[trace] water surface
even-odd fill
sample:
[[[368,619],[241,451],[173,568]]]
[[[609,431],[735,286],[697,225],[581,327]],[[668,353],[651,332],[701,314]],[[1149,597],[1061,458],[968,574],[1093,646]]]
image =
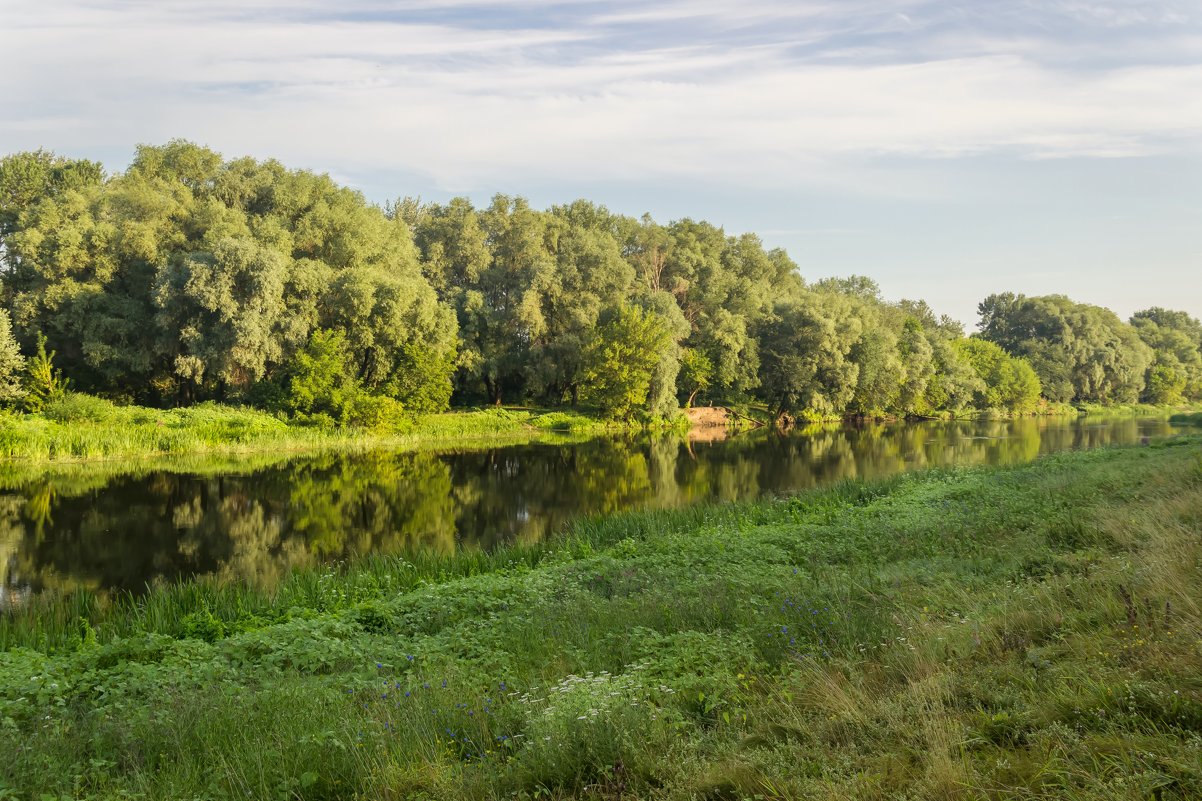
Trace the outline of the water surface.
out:
[[[19,605],[35,593],[78,589],[140,591],[150,584],[204,574],[268,587],[293,567],[347,559],[371,552],[403,553],[426,549],[442,552],[542,540],[559,532],[574,518],[636,508],[665,507],[784,494],[845,479],[882,477],[904,471],[942,466],[1019,463],[1055,451],[1131,443],[1168,436],[1179,429],[1164,421],[1045,418],[995,422],[909,423],[831,427],[781,434],[761,430],[711,442],[666,438],[602,438],[569,445],[537,444],[435,453],[332,454],[292,458],[261,457],[238,467],[181,472],[148,463],[121,472],[102,465],[59,476],[10,478],[0,494],[0,608]]]

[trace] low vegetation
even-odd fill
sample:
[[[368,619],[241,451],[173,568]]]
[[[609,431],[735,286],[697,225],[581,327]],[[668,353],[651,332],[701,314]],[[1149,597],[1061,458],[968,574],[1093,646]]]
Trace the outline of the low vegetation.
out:
[[[67,461],[290,450],[365,450],[375,448],[405,449],[469,444],[473,439],[509,443],[574,435],[597,434],[641,426],[636,422],[623,425],[584,411],[511,409],[463,410],[447,414],[401,415],[376,421],[371,427],[339,427],[312,420],[290,420],[258,410],[211,403],[176,409],[155,409],[133,406],[118,406],[106,400],[77,393],[68,393],[48,403],[38,414],[0,414],[0,458],[58,462]]]
[[[196,581],[102,604],[80,596],[41,600],[5,620],[0,640],[0,798],[447,798],[741,799],[764,798],[861,798],[1187,799],[1202,796],[1202,439],[1193,436],[1147,446],[1060,454],[1019,467],[914,473],[879,483],[848,483],[786,499],[664,512],[635,512],[578,523],[559,541],[487,554],[374,559],[337,569],[297,573],[272,593]]]

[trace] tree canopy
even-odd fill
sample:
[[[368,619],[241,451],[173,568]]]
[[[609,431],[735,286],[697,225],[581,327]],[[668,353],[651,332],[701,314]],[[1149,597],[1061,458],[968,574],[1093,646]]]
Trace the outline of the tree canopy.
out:
[[[128,170],[109,175],[97,164],[39,150],[0,159],[0,278],[5,316],[0,322],[0,400],[17,398],[23,356],[32,357],[42,337],[58,371],[79,390],[152,405],[182,405],[208,400],[273,404],[294,414],[346,419],[371,396],[396,402],[374,408],[437,411],[453,403],[592,404],[613,415],[668,415],[691,403],[760,403],[781,414],[929,416],[981,406],[1030,412],[1041,397],[1062,403],[1202,400],[1202,323],[1183,312],[1151,308],[1123,323],[1113,312],[1059,296],[992,295],[980,303],[980,335],[967,339],[959,323],[937,315],[921,300],[886,301],[874,281],[860,275],[807,284],[795,263],[751,233],[733,235],[710,223],[686,218],[666,223],[620,215],[584,199],[540,211],[520,197],[498,195],[483,209],[464,197],[437,204],[406,197],[381,208],[324,175],[248,158],[230,159],[187,141],[139,147]]]

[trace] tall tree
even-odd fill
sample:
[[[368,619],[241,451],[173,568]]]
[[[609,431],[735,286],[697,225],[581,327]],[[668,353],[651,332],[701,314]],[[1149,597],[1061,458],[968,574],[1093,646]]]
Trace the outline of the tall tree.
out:
[[[629,305],[622,305],[607,311],[585,351],[585,364],[582,384],[584,399],[599,406],[605,414],[617,418],[628,417],[639,411],[649,412],[649,398],[656,369],[662,353],[672,343],[672,333],[667,323],[657,313]]]
[[[1008,352],[1028,359],[1040,379],[1045,396],[1054,401],[1135,402],[1143,389],[1145,372],[1153,359],[1152,350],[1145,345],[1132,327],[1122,322],[1110,310],[1074,302],[1062,295],[1034,297],[1004,293],[987,297],[979,306],[981,336],[999,345]]]

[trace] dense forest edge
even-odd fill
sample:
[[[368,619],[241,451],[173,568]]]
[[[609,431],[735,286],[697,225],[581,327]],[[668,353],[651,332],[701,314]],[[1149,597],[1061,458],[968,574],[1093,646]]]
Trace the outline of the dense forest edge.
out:
[[[1202,792],[1198,739],[1202,726],[1202,546],[1196,534],[1202,515],[1202,440],[1193,436],[1133,447],[1062,453],[1017,467],[929,471],[876,482],[851,482],[778,500],[627,514],[580,521],[558,542],[437,557],[376,557],[345,566],[297,572],[273,592],[201,580],[159,587],[143,598],[50,597],[1,625],[0,669],[0,792],[4,797],[139,798],[861,798],[1197,798]]]
[[[35,150],[0,159],[0,404],[0,455],[60,459],[309,444],[361,433],[405,438],[451,407],[532,406],[563,415],[558,427],[681,425],[681,407],[719,404],[784,422],[870,417],[943,418],[1066,412],[1078,407],[1153,404],[1166,407],[1202,402],[1202,322],[1184,312],[1152,307],[1123,322],[1112,311],[1059,296],[990,295],[979,304],[979,333],[966,337],[964,327],[918,300],[886,301],[870,278],[807,280],[783,250],[768,250],[754,234],[731,236],[709,222],[626,217],[584,200],[539,211],[519,197],[497,195],[486,209],[460,197],[442,205],[407,197],[379,208],[327,176],[248,158],[230,160],[184,140],[139,148],[126,171],[108,175],[99,164]]]

